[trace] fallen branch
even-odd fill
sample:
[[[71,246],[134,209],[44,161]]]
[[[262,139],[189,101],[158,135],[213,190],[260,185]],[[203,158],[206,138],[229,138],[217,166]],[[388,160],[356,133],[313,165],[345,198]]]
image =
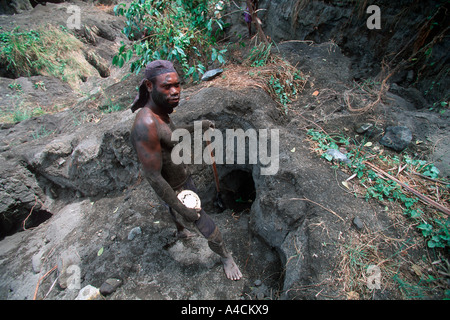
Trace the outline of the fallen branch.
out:
[[[292,198],[288,200],[294,200],[307,201],[319,206],[320,207],[325,210],[331,213],[337,217],[344,222],[346,221],[335,212],[330,209],[327,208],[318,203],[306,198]]]
[[[37,295],[39,287],[41,281],[45,279],[50,273],[57,269],[57,265],[56,265],[43,276],[38,280],[35,290],[33,300],[36,300]]]
[[[43,298],[44,301],[50,293],[54,287],[56,283],[57,282],[59,277],[56,277],[51,286],[50,287],[50,288],[46,294]]]
[[[450,184],[450,182],[446,181],[443,181],[435,179],[419,173],[415,172],[413,172],[413,174],[421,177],[428,180],[438,183],[446,185]]]
[[[391,175],[374,165],[368,162],[363,162],[373,168],[374,170],[392,180],[399,184],[405,189],[415,195],[423,201],[431,205],[440,211],[447,215],[450,215],[450,209],[440,204],[426,196],[420,193],[414,189],[403,183]]]

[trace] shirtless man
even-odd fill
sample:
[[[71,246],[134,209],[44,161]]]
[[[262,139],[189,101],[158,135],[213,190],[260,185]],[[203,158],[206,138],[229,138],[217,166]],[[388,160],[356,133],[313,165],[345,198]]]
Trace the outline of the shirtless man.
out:
[[[157,60],[148,64],[145,70],[145,77],[139,88],[139,93],[131,107],[133,112],[139,109],[131,131],[131,141],[136,151],[146,178],[156,193],[169,208],[170,215],[176,226],[178,236],[184,238],[193,236],[177,218],[177,213],[188,222],[193,222],[202,235],[208,240],[208,244],[212,251],[220,255],[227,278],[233,280],[238,280],[243,276],[230,253],[226,250],[221,233],[211,218],[201,209],[190,209],[183,205],[177,197],[177,193],[186,189],[196,191],[188,172],[183,164],[175,165],[171,159],[171,152],[176,143],[171,141],[172,131],[177,129],[169,116],[179,103],[181,90],[179,77],[171,62],[163,60]],[[213,124],[206,120],[201,123],[204,130],[208,129]],[[193,131],[193,126],[188,126],[188,130]]]

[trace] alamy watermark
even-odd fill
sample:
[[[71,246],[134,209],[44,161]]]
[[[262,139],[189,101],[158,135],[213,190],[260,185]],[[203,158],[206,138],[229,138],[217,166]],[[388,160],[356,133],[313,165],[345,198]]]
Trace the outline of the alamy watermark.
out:
[[[369,7],[368,5],[366,12],[367,14],[371,14],[368,18],[366,22],[366,24],[367,28],[371,30],[376,29],[381,29],[381,10],[379,6],[375,5],[370,5]]]
[[[74,29],[81,29],[81,9],[79,6],[75,5],[69,5],[67,8],[67,13],[70,14],[70,15],[66,21],[67,27],[67,28],[71,30]]]
[[[68,266],[66,270],[66,274],[69,275],[67,279],[67,288],[70,290],[77,290],[81,289],[81,270],[79,266],[74,264],[69,266]]]
[[[178,142],[172,150],[171,157],[174,164],[200,164],[204,163],[208,164],[212,164],[211,151],[214,155],[214,161],[218,164],[260,164],[261,171],[261,175],[274,175],[278,172],[279,166],[279,129],[248,129],[245,131],[242,129],[225,129],[225,136],[220,130],[211,128],[203,132],[202,127],[202,121],[194,121],[194,127],[193,140],[188,130],[184,129],[177,129],[172,132],[172,142]],[[205,148],[203,142],[211,142]]]
[[[369,276],[367,279],[367,285],[368,289],[372,290],[375,289],[381,289],[381,271],[379,267],[375,265],[369,265],[367,269],[367,273]]]

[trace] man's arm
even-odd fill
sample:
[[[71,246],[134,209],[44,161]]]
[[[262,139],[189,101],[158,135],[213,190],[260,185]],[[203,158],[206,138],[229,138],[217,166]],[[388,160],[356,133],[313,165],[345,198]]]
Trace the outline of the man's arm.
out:
[[[167,181],[161,176],[162,162],[162,153],[158,135],[156,125],[152,120],[144,119],[139,119],[133,128],[131,135],[131,139],[140,161],[142,165],[145,177],[149,182],[156,193],[166,204],[179,213],[188,221],[195,221],[199,218],[199,214],[194,209],[190,209],[186,207],[180,202],[175,193]]]

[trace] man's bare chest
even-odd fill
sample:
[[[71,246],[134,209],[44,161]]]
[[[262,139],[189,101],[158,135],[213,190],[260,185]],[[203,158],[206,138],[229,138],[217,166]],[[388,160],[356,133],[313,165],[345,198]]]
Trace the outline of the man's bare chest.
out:
[[[171,121],[169,124],[165,123],[160,123],[158,130],[158,134],[161,146],[163,152],[171,152],[173,148],[176,144],[177,143],[176,141],[172,141],[172,131],[176,129],[173,123]]]

